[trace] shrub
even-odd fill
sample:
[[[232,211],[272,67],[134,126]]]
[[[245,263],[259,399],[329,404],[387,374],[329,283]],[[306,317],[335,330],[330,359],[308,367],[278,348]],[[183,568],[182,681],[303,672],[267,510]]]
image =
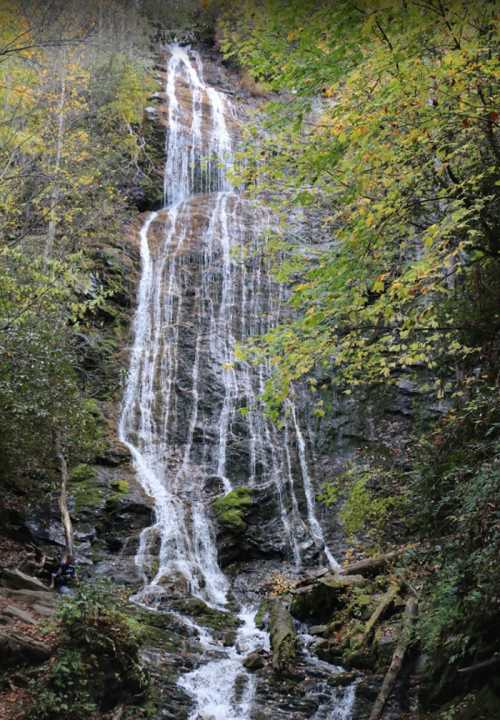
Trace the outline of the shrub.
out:
[[[33,703],[28,715],[29,720],[83,720],[96,710],[107,711],[119,704],[127,703],[132,704],[144,698],[148,683],[147,678],[139,662],[139,636],[135,625],[130,622],[124,610],[123,602],[116,592],[112,592],[108,583],[102,583],[82,586],[75,597],[65,600],[58,614],[61,640],[56,660],[51,666],[42,683],[38,682],[33,694]]]

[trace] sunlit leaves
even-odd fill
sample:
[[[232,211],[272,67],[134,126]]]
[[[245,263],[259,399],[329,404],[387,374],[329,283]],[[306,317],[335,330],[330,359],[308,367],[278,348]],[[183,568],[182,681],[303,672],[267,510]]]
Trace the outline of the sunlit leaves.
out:
[[[279,187],[278,205],[286,201],[330,219],[322,227],[331,229],[330,246],[319,258],[316,252],[305,259],[304,248],[315,241],[306,228],[290,240],[289,258],[281,263],[279,278],[293,285],[291,301],[298,319],[275,330],[262,343],[277,370],[273,388],[279,400],[291,382],[309,373],[313,367],[335,367],[335,380],[345,385],[392,380],[399,371],[424,366],[445,368],[465,361],[477,348],[456,315],[457,299],[472,277],[499,260],[498,236],[500,139],[496,113],[498,105],[498,58],[492,3],[480,2],[471,7],[458,0],[444,5],[430,2],[426,12],[419,3],[359,2],[354,9],[351,3],[317,3],[304,23],[304,6],[269,0],[256,12],[252,2],[245,3],[245,14],[234,4],[221,25],[224,49],[286,96],[284,102],[270,102],[258,148],[259,160],[252,165],[255,135],[245,157],[252,170],[251,186],[269,197]]]

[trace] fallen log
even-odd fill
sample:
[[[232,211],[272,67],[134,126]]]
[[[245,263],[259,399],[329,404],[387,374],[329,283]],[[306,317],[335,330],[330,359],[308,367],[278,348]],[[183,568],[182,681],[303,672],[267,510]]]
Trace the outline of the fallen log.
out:
[[[273,599],[270,603],[270,629],[272,656],[272,667],[277,672],[285,671],[292,666],[296,656],[297,640],[292,617],[286,606],[279,599]]]
[[[310,573],[306,576],[300,579],[294,584],[294,588],[298,589],[299,588],[310,585],[320,578],[332,573],[330,568],[323,568],[321,569]]]
[[[392,691],[397,678],[402,666],[406,652],[413,636],[414,624],[417,612],[417,602],[415,598],[411,597],[407,601],[404,612],[401,633],[390,665],[383,682],[382,686],[372,709],[369,720],[380,720],[383,711],[386,703]]]
[[[403,550],[397,550],[384,554],[358,561],[350,564],[340,570],[340,575],[352,575],[359,574],[361,575],[375,573],[386,568],[391,561],[397,558],[402,554]]]
[[[399,584],[395,584],[390,587],[388,591],[384,594],[375,610],[372,614],[367,623],[360,642],[360,645],[364,645],[369,639],[376,625],[383,617],[386,611],[395,600],[398,595],[400,588]]]
[[[487,668],[500,663],[500,653],[488,659],[474,664],[474,665],[459,669],[458,668],[458,673],[466,674],[474,672],[478,670]]]

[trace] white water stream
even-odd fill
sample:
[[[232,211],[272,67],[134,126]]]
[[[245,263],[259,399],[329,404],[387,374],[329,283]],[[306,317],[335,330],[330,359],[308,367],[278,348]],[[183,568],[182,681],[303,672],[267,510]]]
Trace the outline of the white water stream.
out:
[[[331,567],[338,567],[326,544],[315,510],[314,493],[307,458],[307,448],[294,405],[290,404],[289,422],[284,431],[279,431],[264,417],[259,398],[266,380],[265,369],[258,371],[245,362],[235,363],[235,343],[254,334],[264,332],[277,321],[281,292],[271,279],[262,250],[263,236],[271,221],[268,213],[232,190],[226,173],[234,159],[235,111],[225,94],[206,84],[201,56],[178,45],[170,46],[164,97],[167,107],[166,158],[164,178],[165,209],[147,216],[140,233],[142,270],[134,326],[134,340],[119,427],[119,438],[130,450],[140,485],[154,501],[155,523],[142,531],[136,563],[144,584],[136,600],[151,606],[171,584],[217,608],[224,609],[230,584],[219,567],[207,493],[210,477],[219,483],[219,492],[229,492],[236,484],[274,488],[289,556],[297,569],[301,569],[303,548],[313,543]],[[193,699],[192,719],[243,720],[250,717],[255,687],[254,677],[243,668],[242,661],[249,652],[268,646],[267,636],[254,626],[255,609],[244,607],[239,614],[242,622],[234,648],[223,648],[206,630],[194,625],[208,660],[178,683]],[[299,464],[295,469],[290,444],[293,440]],[[300,497],[306,513],[302,518]]]

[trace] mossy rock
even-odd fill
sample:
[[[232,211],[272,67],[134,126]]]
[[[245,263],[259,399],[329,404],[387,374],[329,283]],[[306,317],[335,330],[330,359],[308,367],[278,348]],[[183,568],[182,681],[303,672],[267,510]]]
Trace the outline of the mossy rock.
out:
[[[112,482],[111,486],[114,492],[110,499],[112,501],[118,501],[127,496],[129,492],[129,483],[127,479],[120,479]]]
[[[345,651],[342,656],[342,662],[345,667],[349,669],[353,668],[360,670],[373,670],[376,663],[376,658],[374,652],[369,648],[356,648],[358,649]]]
[[[86,510],[99,508],[103,503],[103,495],[102,490],[91,481],[84,481],[72,488],[72,493],[75,505],[75,512],[79,513]]]
[[[187,597],[175,601],[173,607],[178,610],[196,619],[198,623],[213,630],[226,632],[235,629],[241,625],[241,621],[231,613],[218,610],[207,605],[203,600],[193,597]]]
[[[90,482],[96,479],[96,471],[94,467],[90,465],[82,463],[74,467],[70,472],[70,482],[76,483],[85,482]]]
[[[245,519],[253,502],[253,490],[247,487],[241,486],[233,490],[226,495],[218,498],[214,501],[213,506],[219,524],[224,527],[236,532],[245,532],[247,525]]]
[[[266,599],[260,603],[257,613],[255,617],[255,623],[256,627],[262,630],[266,627],[268,619],[269,611],[269,601]]]

